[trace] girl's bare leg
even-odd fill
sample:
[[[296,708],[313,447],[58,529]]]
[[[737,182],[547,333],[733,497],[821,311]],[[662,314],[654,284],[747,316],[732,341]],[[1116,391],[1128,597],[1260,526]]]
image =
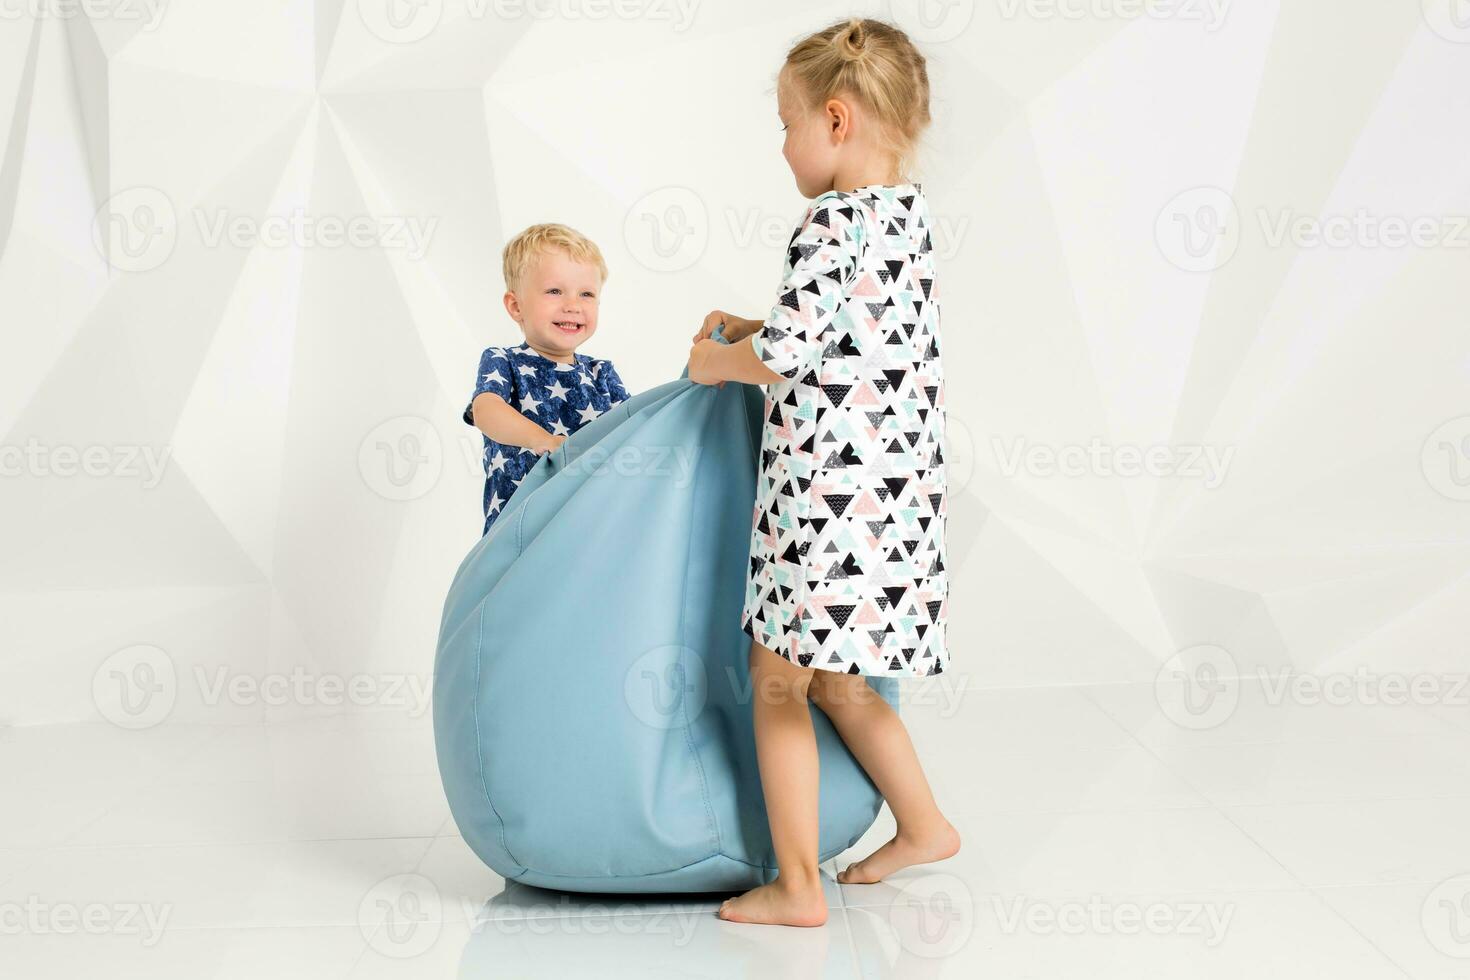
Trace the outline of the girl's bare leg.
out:
[[[893,838],[866,858],[847,867],[837,877],[844,884],[873,883],[904,867],[941,860],[958,852],[960,837],[938,808],[910,738],[897,713],[860,676],[817,670],[809,686],[810,699],[822,709],[889,805],[898,827]]]
[[[813,670],[795,665],[753,640],[750,653],[755,733],[760,776],[778,869],[777,879],[722,903],[718,915],[732,921],[800,926],[821,926],[828,917],[818,864],[818,753],[807,693]]]

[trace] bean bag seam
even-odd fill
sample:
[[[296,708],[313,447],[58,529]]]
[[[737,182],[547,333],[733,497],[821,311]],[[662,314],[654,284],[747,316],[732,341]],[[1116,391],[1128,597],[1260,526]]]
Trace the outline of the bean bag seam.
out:
[[[686,742],[699,774],[701,798],[714,847],[717,853],[724,852],[718,825],[713,813],[704,766],[695,745],[691,730],[687,699],[680,697],[684,722],[683,729]],[[685,570],[683,578],[684,587],[679,610],[679,625],[678,634],[681,648],[688,650],[685,613],[688,603],[689,565],[693,542],[692,528],[687,536]],[[698,499],[699,483],[696,475],[693,499]],[[710,414],[707,410],[704,423],[707,428]]]
[[[475,726],[477,760],[485,799],[497,821],[501,847],[514,863],[523,868],[527,867],[521,863],[509,849],[506,841],[504,820],[499,814],[491,798],[485,776],[486,771],[480,727],[479,709],[480,701],[479,695],[484,633],[484,601],[482,600],[479,610],[479,623],[476,640],[474,698],[473,718]]]

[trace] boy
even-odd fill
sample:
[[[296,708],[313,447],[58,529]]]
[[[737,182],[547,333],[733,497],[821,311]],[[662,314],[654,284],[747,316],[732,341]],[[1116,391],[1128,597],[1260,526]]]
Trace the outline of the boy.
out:
[[[487,533],[513,492],[541,455],[558,447],[573,431],[630,397],[611,363],[575,351],[596,332],[599,294],[608,274],[601,252],[591,240],[563,224],[537,224],[526,229],[507,243],[503,252],[504,302],[507,311],[520,327],[525,340],[517,346],[487,348],[482,354],[476,387],[462,418],[483,433],[486,480],[483,497],[485,524],[482,533]]]

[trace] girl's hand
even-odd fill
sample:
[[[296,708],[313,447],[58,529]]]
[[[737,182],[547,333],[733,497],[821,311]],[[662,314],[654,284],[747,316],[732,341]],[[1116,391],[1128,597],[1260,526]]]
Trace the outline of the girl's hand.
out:
[[[701,328],[692,338],[695,343],[712,338],[715,328],[722,323],[724,324],[723,336],[727,343],[736,343],[751,335],[762,326],[762,321],[746,319],[720,310],[715,310],[708,314],[704,320]]]
[[[687,371],[688,380],[703,385],[715,385],[722,388],[725,383],[711,372],[714,349],[723,346],[713,339],[697,339],[690,350]]]

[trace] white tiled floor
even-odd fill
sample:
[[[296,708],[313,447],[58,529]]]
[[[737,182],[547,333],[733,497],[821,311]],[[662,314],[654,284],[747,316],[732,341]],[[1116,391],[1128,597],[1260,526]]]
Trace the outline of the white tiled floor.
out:
[[[870,886],[839,886],[830,876],[892,832],[887,812],[857,847],[827,865],[829,923],[811,930],[732,925],[715,918],[716,897],[577,896],[508,883],[479,863],[458,836],[439,789],[428,720],[366,714],[239,729],[163,725],[141,733],[88,725],[0,730],[0,766],[10,804],[0,810],[0,975],[7,977],[289,978],[594,977],[1196,977],[1470,978],[1470,723],[1451,709],[1276,706],[1247,689],[1228,720],[1202,732],[1176,726],[1156,706],[1150,685],[965,692],[910,705],[905,712],[933,783],[965,843],[956,858]]]

